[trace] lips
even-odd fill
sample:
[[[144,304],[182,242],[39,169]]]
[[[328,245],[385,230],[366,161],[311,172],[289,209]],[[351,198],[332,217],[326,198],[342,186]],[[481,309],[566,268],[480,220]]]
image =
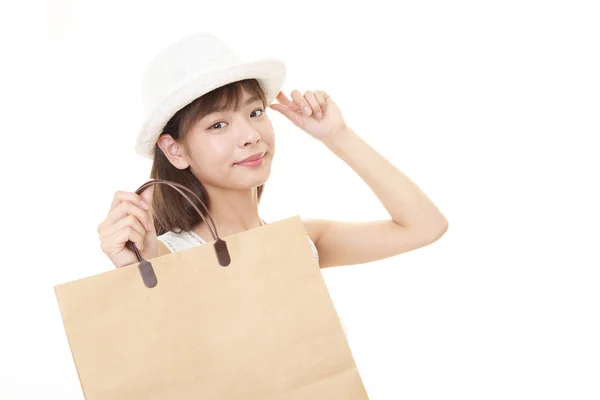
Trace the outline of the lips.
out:
[[[235,164],[245,163],[246,162],[255,161],[263,157],[266,152],[262,152],[253,155],[243,160],[236,162]]]

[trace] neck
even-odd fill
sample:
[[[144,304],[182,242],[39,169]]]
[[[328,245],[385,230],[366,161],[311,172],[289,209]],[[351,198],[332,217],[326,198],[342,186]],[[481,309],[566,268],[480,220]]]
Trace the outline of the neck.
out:
[[[216,187],[209,187],[205,185],[210,201],[209,211],[216,226],[219,237],[224,237],[258,227],[263,225],[258,210],[257,188],[238,190],[225,189]],[[202,237],[208,230],[203,221],[193,230]]]

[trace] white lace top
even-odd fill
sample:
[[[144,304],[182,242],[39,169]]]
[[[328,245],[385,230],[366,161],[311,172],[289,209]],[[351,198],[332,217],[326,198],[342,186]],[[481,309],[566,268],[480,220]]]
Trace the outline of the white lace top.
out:
[[[207,242],[193,231],[181,231],[179,232],[169,231],[157,237],[157,239],[161,241],[171,252],[171,253],[188,249]],[[311,238],[307,236],[317,262],[319,261],[318,252],[314,243]],[[264,225],[266,222],[261,219]]]

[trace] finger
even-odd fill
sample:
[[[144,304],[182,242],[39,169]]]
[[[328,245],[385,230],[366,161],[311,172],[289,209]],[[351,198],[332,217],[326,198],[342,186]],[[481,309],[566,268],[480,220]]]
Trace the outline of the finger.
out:
[[[289,99],[283,92],[284,91],[279,91],[278,96],[277,94],[276,98],[279,102],[280,103],[289,107],[297,107],[294,102]]]
[[[133,215],[128,215],[121,219],[116,223],[107,227],[99,232],[99,237],[101,241],[105,240],[105,239],[124,227],[129,226],[133,227],[137,231],[142,235],[145,235],[147,231],[140,221]]]
[[[120,191],[116,191],[113,198],[108,214],[123,201],[128,201],[135,204],[139,204],[143,199],[141,196],[133,192]]]
[[[299,114],[304,114],[302,107],[295,102],[291,100],[288,99],[283,92],[280,92],[280,97],[277,98],[279,99],[281,105],[285,106],[287,110],[295,112]]]
[[[153,204],[153,197],[156,185],[151,185],[143,191],[140,195],[145,201],[148,206],[148,207],[147,211],[149,215],[151,228],[154,229],[154,210],[152,206]]]
[[[156,185],[151,185],[145,189],[140,193],[140,197],[150,206],[152,205],[153,201],[153,199],[154,189]]]
[[[317,90],[314,92],[316,98],[319,103],[321,109],[324,114],[326,110],[326,105],[325,92],[321,90]]]
[[[122,244],[128,241],[132,241],[141,252],[144,248],[144,236],[131,227],[126,226],[115,232],[115,233],[106,239],[107,243]]]
[[[112,256],[118,254],[126,249],[127,241],[132,241],[141,252],[140,246],[143,250],[144,243],[143,242],[143,237],[136,231],[130,227],[124,227],[109,236],[103,241],[101,243],[101,248],[103,252],[109,256]]]
[[[304,114],[309,115],[311,115],[312,111],[312,110],[307,101],[301,93],[297,90],[293,90],[291,93],[292,98],[294,102],[298,106],[303,110]]]
[[[294,123],[297,126],[301,126],[303,117],[301,113],[297,112],[282,104],[270,104],[269,107],[281,113]]]
[[[128,201],[122,201],[118,206],[113,209],[109,215],[102,224],[102,228],[106,228],[106,227],[114,224],[124,217],[128,215],[135,215],[145,228],[146,230],[150,231],[152,228],[153,221],[151,221],[149,212],[140,208],[140,207]]]
[[[306,91],[304,95],[305,98],[312,110],[317,119],[321,119],[323,114],[321,108],[317,99],[314,92],[312,91]]]

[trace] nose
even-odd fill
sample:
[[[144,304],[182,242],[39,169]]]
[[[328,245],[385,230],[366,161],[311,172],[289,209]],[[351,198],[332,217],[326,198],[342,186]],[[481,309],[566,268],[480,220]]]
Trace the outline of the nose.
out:
[[[247,124],[243,131],[244,133],[240,136],[242,136],[242,140],[243,146],[249,146],[251,147],[257,143],[261,140],[261,137],[259,133],[251,124]]]

